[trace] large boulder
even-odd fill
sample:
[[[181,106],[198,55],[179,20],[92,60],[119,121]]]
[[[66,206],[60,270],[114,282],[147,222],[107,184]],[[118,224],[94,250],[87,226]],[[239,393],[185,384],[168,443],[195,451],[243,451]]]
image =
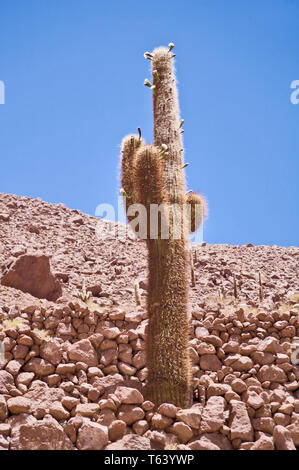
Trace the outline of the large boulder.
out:
[[[11,440],[11,450],[70,450],[74,449],[73,444],[64,432],[63,429],[55,419],[51,417],[47,417],[42,420],[37,420],[31,424],[22,424],[19,426],[12,427]]]
[[[51,272],[50,267],[49,257],[45,255],[35,254],[26,254],[18,257],[9,267],[5,268],[1,280],[2,285],[18,289],[25,293],[29,293],[35,297],[42,299],[46,299],[50,301],[56,301],[62,294],[62,288],[60,282],[55,278]]]

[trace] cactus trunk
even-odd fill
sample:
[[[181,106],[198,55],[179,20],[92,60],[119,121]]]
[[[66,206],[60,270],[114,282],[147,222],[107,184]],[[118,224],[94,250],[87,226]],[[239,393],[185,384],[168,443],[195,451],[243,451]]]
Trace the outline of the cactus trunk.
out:
[[[170,220],[169,239],[147,239],[149,258],[149,281],[148,304],[149,320],[147,345],[147,357],[148,377],[146,391],[146,397],[158,405],[164,402],[173,403],[181,407],[191,406],[192,396],[190,392],[191,380],[191,370],[188,349],[189,333],[188,304],[189,272],[184,225],[183,206],[185,199],[185,181],[183,171],[183,150],[181,133],[179,129],[180,123],[176,83],[173,68],[172,54],[161,48],[154,51],[152,63],[154,83],[157,91],[153,95],[154,129],[154,142],[156,147],[161,148],[162,144],[167,145],[168,154],[163,160],[163,186],[167,196],[168,203],[172,205],[173,215]],[[181,235],[180,239],[174,239],[175,223],[180,223]],[[177,221],[174,214],[178,216]]]

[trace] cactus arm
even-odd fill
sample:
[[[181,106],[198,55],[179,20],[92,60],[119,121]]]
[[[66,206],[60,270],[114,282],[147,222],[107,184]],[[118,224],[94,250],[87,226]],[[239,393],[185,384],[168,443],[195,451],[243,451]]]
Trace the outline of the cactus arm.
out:
[[[204,198],[199,194],[195,192],[191,192],[187,197],[186,202],[186,207],[187,211],[191,211],[190,212],[188,219],[191,225],[187,228],[189,233],[194,233],[201,225],[205,216],[207,215],[207,205]]]
[[[124,199],[126,214],[129,206],[138,202],[135,197],[133,180],[134,168],[134,160],[137,152],[144,144],[144,142],[140,135],[128,135],[123,139],[122,144],[121,169],[121,178],[122,188],[125,194]],[[128,216],[129,223],[133,217]]]

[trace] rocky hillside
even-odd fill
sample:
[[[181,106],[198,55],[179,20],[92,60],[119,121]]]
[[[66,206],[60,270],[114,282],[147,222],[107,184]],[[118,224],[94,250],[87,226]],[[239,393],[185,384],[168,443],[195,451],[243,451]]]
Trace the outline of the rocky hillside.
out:
[[[189,410],[181,410],[170,404],[163,404],[155,411],[153,404],[144,400],[142,392],[146,376],[144,347],[147,321],[146,306],[147,284],[146,248],[143,241],[117,236],[126,229],[123,225],[104,222],[62,205],[49,204],[37,199],[0,194],[0,449],[290,449],[299,447],[299,366],[295,364],[299,338],[299,289],[298,285],[299,249],[261,246],[193,245],[194,279],[190,279],[191,291],[190,314],[192,318],[190,350],[193,361],[194,405]],[[136,306],[134,283],[139,286],[142,306]],[[93,296],[84,299],[84,283]]]

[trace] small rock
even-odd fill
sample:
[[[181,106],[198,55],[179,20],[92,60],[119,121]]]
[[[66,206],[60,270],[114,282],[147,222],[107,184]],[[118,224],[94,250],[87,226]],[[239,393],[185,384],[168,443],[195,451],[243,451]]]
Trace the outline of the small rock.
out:
[[[121,403],[128,404],[142,404],[144,399],[143,398],[142,394],[136,389],[122,386],[120,386],[116,388],[115,392],[114,392],[117,397]]]
[[[239,401],[233,400],[230,402],[229,409],[230,413],[229,418],[229,425],[231,432],[231,440],[238,439],[245,441],[253,441],[253,430],[251,422],[246,408],[246,403]]]
[[[205,407],[203,410],[201,421],[200,430],[201,433],[211,432],[212,433],[220,430],[225,421],[224,414],[224,410],[225,402],[224,398],[219,396],[209,398]]]
[[[97,423],[85,420],[79,429],[78,434],[77,442],[76,443],[79,450],[101,450],[107,445],[108,441],[108,431],[107,427]]]
[[[11,413],[14,414],[29,413],[30,409],[30,400],[21,396],[17,397],[14,397],[9,399],[7,403],[8,408]]]
[[[23,368],[24,372],[33,372],[37,375],[42,376],[46,376],[54,373],[55,369],[54,365],[50,363],[50,362],[40,358],[34,357],[27,362]]]
[[[145,437],[132,434],[128,434],[130,435],[126,435],[121,439],[113,443],[108,445],[105,449],[106,450],[119,450],[117,451],[126,450],[149,450],[151,449],[151,445],[150,440]]]
[[[219,359],[216,355],[202,355],[200,358],[200,368],[203,370],[211,371],[215,372],[221,369],[222,365]]]
[[[171,432],[177,436],[180,442],[181,443],[186,444],[193,437],[193,433],[192,430],[186,423],[182,422],[175,422],[171,428]]]
[[[126,424],[124,421],[120,420],[115,420],[109,425],[108,430],[109,440],[113,442],[123,438],[123,437],[126,433]]]
[[[159,406],[157,412],[169,418],[173,418],[174,419],[178,410],[178,409],[175,405],[167,403],[164,403]],[[154,408],[149,408],[152,409]],[[146,403],[145,401],[144,403]]]
[[[68,350],[68,355],[70,359],[78,362],[82,362],[86,364],[90,367],[98,365],[98,359],[97,354],[91,343],[88,339],[83,339],[71,345]]]

